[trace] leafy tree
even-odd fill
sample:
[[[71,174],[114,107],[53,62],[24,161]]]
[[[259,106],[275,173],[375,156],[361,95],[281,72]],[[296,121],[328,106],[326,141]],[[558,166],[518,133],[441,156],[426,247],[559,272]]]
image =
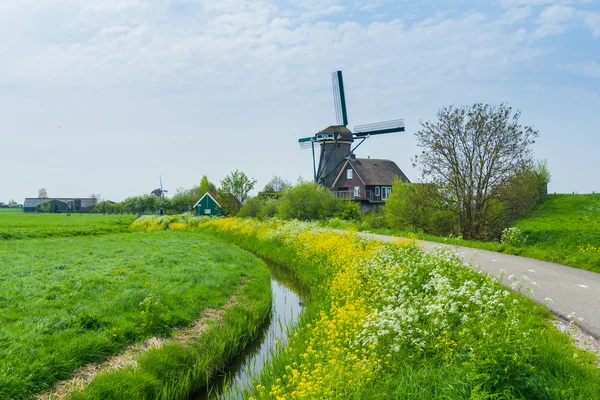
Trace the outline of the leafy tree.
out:
[[[264,193],[279,193],[283,192],[286,188],[292,186],[289,182],[278,176],[273,176],[270,181],[266,184],[263,190]]]
[[[239,202],[243,204],[248,196],[248,194],[254,187],[256,180],[248,178],[245,173],[237,170],[224,178],[221,182],[221,191],[224,193],[229,193],[235,196]]]
[[[200,198],[198,187],[197,185],[195,188],[189,189],[178,188],[176,194],[170,199],[171,207],[175,212],[185,212],[197,202]]]
[[[13,199],[11,199],[8,203],[9,206],[12,206],[17,205],[17,202]]]
[[[203,196],[205,193],[210,192],[216,192],[216,187],[213,183],[209,181],[206,175],[204,175],[201,180],[198,190],[199,198]]]
[[[48,198],[48,196],[47,192],[45,188],[40,188],[38,192],[38,198]]]
[[[417,143],[423,150],[421,154],[415,157],[415,163],[419,164],[425,177],[429,177],[440,189],[451,210],[455,213],[458,220],[461,234],[468,239],[486,239],[490,234],[489,227],[504,215],[497,205],[501,202],[498,188],[504,184],[517,172],[531,164],[532,160],[532,151],[530,147],[539,133],[535,128],[519,125],[520,111],[513,112],[512,108],[504,104],[497,106],[475,104],[467,107],[447,107],[440,110],[437,115],[437,121],[421,123],[422,129],[416,133]]]

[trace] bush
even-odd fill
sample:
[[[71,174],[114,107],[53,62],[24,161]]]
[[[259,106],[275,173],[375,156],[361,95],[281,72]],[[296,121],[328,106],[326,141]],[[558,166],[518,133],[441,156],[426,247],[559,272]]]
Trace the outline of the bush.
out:
[[[260,219],[272,218],[273,217],[277,214],[278,206],[279,202],[275,199],[269,199],[265,200],[261,209],[259,212],[257,217]]]
[[[512,246],[516,247],[520,247],[525,244],[526,238],[520,228],[516,227],[510,227],[512,228],[507,228],[503,230],[501,239],[501,243]]]
[[[363,225],[367,228],[377,229],[388,228],[390,227],[386,218],[383,212],[377,211],[371,211],[363,217]]]
[[[338,210],[338,201],[332,193],[328,189],[313,182],[301,183],[294,187],[286,189],[284,193],[278,208],[277,216],[283,219],[314,220],[330,218],[334,216]]]
[[[423,184],[405,183],[397,179],[393,185],[392,193],[383,208],[383,212],[389,226],[393,228],[404,230],[420,230],[437,235],[445,235],[451,232],[456,233],[454,228],[453,217],[444,204],[437,188],[431,184]]]
[[[360,220],[361,218],[360,205],[353,201],[345,201],[340,203],[340,211],[338,215],[341,219],[348,221],[353,221]]]
[[[240,210],[237,215],[238,217],[245,218],[250,217],[252,218],[257,217],[263,205],[263,203],[260,198],[256,197],[246,200],[246,202]]]

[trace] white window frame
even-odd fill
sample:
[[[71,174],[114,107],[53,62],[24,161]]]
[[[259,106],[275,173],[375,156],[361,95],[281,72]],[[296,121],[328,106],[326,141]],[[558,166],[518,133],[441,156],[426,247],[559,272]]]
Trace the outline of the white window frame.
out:
[[[205,210],[204,208],[204,214],[206,215],[210,215],[212,214],[212,210],[210,208],[206,208]]]
[[[347,179],[349,180],[353,179],[353,171],[352,169],[348,169],[347,172]]]
[[[391,189],[393,188],[386,186],[384,186],[381,188],[382,192],[382,200],[387,200],[390,194],[391,194]]]
[[[354,189],[354,197],[360,197],[360,186],[355,186]]]
[[[380,186],[376,186],[375,189],[375,196],[378,197],[381,195],[381,191],[380,188],[381,190]]]

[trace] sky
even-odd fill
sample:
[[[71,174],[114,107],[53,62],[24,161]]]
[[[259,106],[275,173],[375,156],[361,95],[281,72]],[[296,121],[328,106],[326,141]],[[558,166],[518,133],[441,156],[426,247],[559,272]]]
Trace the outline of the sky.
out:
[[[257,180],[258,191],[276,174],[291,182],[312,178],[312,152],[300,149],[297,140],[336,123],[330,72],[343,70],[349,126],[403,118],[407,132],[371,137],[356,151],[358,157],[393,159],[413,182],[423,178],[410,159],[419,152],[414,135],[423,122],[433,120],[441,107],[503,102],[522,112],[521,123],[539,129],[540,135],[533,147],[535,158],[546,160],[552,176],[549,193],[588,193],[600,191],[600,1],[552,0],[447,1],[331,0],[1,0],[0,13],[0,202],[35,197],[41,187],[52,197],[84,197],[97,192],[102,198],[118,201],[133,195],[147,194],[159,186],[160,175],[169,194],[198,184],[204,174],[215,184],[236,169]]]

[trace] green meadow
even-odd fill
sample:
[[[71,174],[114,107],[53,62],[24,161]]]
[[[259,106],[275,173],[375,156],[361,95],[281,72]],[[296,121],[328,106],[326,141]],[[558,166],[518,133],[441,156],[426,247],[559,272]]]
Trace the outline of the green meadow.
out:
[[[132,217],[91,215],[29,215],[3,212],[0,216],[0,230],[10,237],[21,235],[27,239],[0,240],[0,399],[31,398],[50,389],[57,381],[69,379],[77,369],[87,364],[103,362],[109,355],[118,354],[131,345],[152,337],[169,338],[176,328],[183,329],[205,316],[205,311],[219,309],[229,302],[221,320],[208,323],[205,334],[186,343],[173,343],[147,353],[137,369],[145,383],[126,378],[132,369],[127,369],[102,375],[89,391],[91,398],[117,398],[117,394],[130,398],[184,398],[193,387],[202,387],[210,374],[236,356],[247,342],[256,335],[270,311],[269,271],[265,264],[251,254],[202,234],[185,232],[117,233],[128,226]],[[110,384],[101,385],[108,375]]]
[[[21,209],[0,209],[0,240],[15,239],[95,235],[123,232],[127,232],[129,224],[135,219],[135,215],[116,215],[82,214],[77,213],[69,214],[43,214],[23,213]]]

